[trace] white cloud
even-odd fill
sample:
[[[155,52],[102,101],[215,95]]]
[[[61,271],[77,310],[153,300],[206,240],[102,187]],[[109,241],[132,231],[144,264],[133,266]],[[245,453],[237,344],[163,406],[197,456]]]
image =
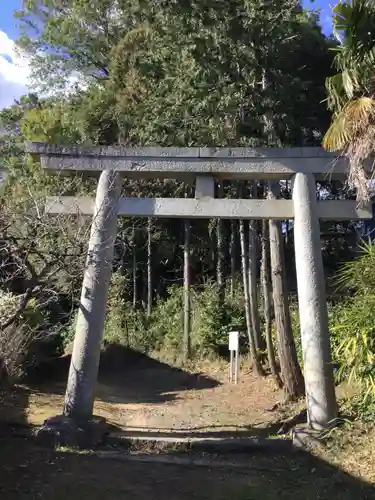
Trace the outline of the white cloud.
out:
[[[14,43],[4,32],[0,31],[0,109],[13,104],[14,100],[19,98],[24,94],[28,92],[27,85],[30,72],[28,61],[17,52]]]

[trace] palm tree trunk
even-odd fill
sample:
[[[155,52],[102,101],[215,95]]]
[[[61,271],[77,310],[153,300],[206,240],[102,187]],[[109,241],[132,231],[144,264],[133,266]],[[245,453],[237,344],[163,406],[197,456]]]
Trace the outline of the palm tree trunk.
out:
[[[275,320],[278,339],[278,350],[282,379],[287,400],[294,399],[304,394],[304,382],[300,366],[298,362],[291,324],[288,295],[286,283],[284,249],[280,221],[270,220],[269,225],[270,246],[272,277],[273,296],[275,315]],[[270,183],[269,190],[269,198],[274,199],[278,198],[279,186],[275,183]]]

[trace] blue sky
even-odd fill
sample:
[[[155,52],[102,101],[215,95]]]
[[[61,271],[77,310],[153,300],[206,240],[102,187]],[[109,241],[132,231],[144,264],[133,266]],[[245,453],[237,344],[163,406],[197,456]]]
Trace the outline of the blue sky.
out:
[[[15,22],[13,18],[13,11],[19,9],[22,3],[22,0],[1,0],[0,5],[0,30],[8,34],[9,37],[13,39],[17,36],[18,31],[16,27],[14,26]]]
[[[28,68],[27,61],[23,60],[15,53],[13,42],[17,37],[19,32],[16,21],[13,17],[13,11],[21,8],[22,0],[0,0],[0,109],[7,106],[11,105],[13,101],[27,91],[26,86],[29,73]],[[304,7],[310,7],[322,9],[321,16],[321,23],[325,33],[330,33],[330,5],[335,5],[338,0],[303,0]]]

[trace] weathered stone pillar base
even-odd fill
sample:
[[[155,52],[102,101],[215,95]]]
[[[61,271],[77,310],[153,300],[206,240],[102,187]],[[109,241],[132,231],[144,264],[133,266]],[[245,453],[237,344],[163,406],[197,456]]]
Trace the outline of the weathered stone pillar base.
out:
[[[299,311],[307,405],[308,423],[312,429],[321,429],[327,427],[336,416],[337,412],[331,357],[326,300],[326,295],[320,237],[320,227],[317,212],[316,187],[313,175],[299,173],[294,177],[293,192],[294,210],[295,214],[294,227],[295,252],[297,280]]]
[[[98,417],[83,421],[78,421],[72,418],[63,415],[59,415],[47,419],[38,430],[36,435],[36,439],[38,443],[48,447],[64,446],[80,448],[93,448],[103,443],[109,432],[109,428],[104,418]]]
[[[298,449],[305,451],[312,451],[317,444],[319,444],[320,438],[320,431],[305,428],[301,427],[295,427],[292,431],[292,436],[291,434],[293,446]]]

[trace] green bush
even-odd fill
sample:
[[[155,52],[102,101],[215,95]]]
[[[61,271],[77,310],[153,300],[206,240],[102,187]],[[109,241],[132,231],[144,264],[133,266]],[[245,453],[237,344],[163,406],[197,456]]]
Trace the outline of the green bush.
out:
[[[202,289],[191,289],[191,346],[194,354],[202,356],[211,353],[217,353],[221,346],[227,342],[228,331],[234,328],[244,330],[245,321],[243,311],[240,303],[226,296],[221,306],[218,287],[214,283],[209,283]],[[167,300],[160,299],[155,305],[149,325],[150,334],[149,339],[154,341],[154,350],[171,349],[181,351],[183,336],[183,288],[179,286],[174,286],[169,289]]]
[[[14,381],[21,377],[25,372],[34,362],[35,355],[38,351],[38,346],[46,337],[46,333],[42,327],[47,320],[47,316],[41,309],[37,300],[33,298],[28,301],[26,307],[20,316],[16,319],[7,327],[0,329],[0,386],[2,372],[4,368],[10,381]],[[6,323],[18,310],[22,297],[13,294],[0,291],[0,323]]]
[[[328,302],[327,306],[328,308],[329,326],[331,337],[331,345],[333,353],[333,364],[340,364],[341,358],[337,358],[337,346],[340,341],[338,332],[336,329],[338,318],[340,318],[343,307],[343,303],[335,304]],[[301,337],[299,315],[298,303],[296,298],[292,298],[290,302],[290,311],[293,334],[298,358],[301,367],[303,367],[302,340]],[[274,340],[276,343],[276,332],[274,332]]]
[[[107,341],[119,343],[145,352],[169,350],[179,354],[182,350],[183,330],[183,287],[176,285],[169,288],[167,298],[159,298],[153,306],[151,317],[147,318],[143,310],[134,310],[131,305],[121,298],[125,286],[124,281],[115,273],[111,283],[108,302],[108,310],[105,328],[105,337]],[[191,342],[193,352],[197,357],[219,352],[221,346],[227,343],[227,333],[232,329],[238,329],[245,332],[245,321],[241,293],[238,289],[234,298],[226,296],[223,305],[220,304],[219,291],[215,284],[208,283],[203,289],[191,289]]]
[[[356,381],[363,389],[360,401],[365,402],[369,400],[375,401],[375,251],[375,245],[363,245],[361,256],[355,260],[344,264],[336,277],[336,284],[341,291],[352,294],[339,302],[333,303],[328,303],[329,327],[331,336],[332,362],[337,368],[336,377],[339,382],[343,380]],[[299,322],[298,308],[295,302],[291,303],[291,316],[297,351],[300,362],[303,364]]]
[[[70,320],[60,328],[59,333],[59,334],[63,348],[65,350],[67,346],[73,342],[74,338],[77,319],[77,315],[76,313],[71,315]]]
[[[347,298],[337,303],[328,303],[329,328],[331,337],[332,361],[336,368],[335,375],[338,382],[345,380],[349,382],[354,381],[360,384],[363,388],[362,396],[365,401],[370,397],[375,399],[375,296],[358,294]],[[291,302],[291,317],[298,358],[303,367],[303,361],[298,309],[297,303]],[[345,271],[349,269],[349,264],[345,264]]]
[[[151,317],[147,328],[149,332],[149,339],[152,343],[149,350],[161,350],[167,347],[177,351],[180,348],[183,334],[183,288],[174,284],[168,291],[168,297],[164,299],[159,298],[153,308]]]
[[[334,361],[339,365],[338,377],[341,379],[346,378],[350,381],[355,380],[360,383],[363,388],[363,400],[375,399],[375,259],[375,245],[363,245],[361,256],[355,260],[344,264],[337,277],[337,284],[343,289],[350,291],[352,295],[340,303],[336,305],[330,317],[331,323],[333,354]]]
[[[366,294],[375,295],[375,244],[364,244],[361,248],[361,256],[354,260],[343,264],[336,278],[336,285],[340,288],[353,291],[355,295],[365,296]]]
[[[364,296],[358,295],[346,300],[344,304],[340,305],[335,316],[335,322],[331,326],[334,361],[339,364],[338,376],[340,380],[347,378],[349,381],[354,380],[360,383],[364,389],[363,397],[365,401],[370,397],[375,398],[375,296],[371,295]]]
[[[221,346],[227,345],[228,339],[228,332],[232,330],[246,331],[246,325],[244,313],[243,298],[238,290],[235,298],[231,298],[229,294],[224,297],[224,301],[221,305],[219,291],[217,285],[212,283],[206,285],[202,291],[194,291],[192,295],[192,341],[193,347],[199,353],[204,354],[208,352],[218,352]]]

